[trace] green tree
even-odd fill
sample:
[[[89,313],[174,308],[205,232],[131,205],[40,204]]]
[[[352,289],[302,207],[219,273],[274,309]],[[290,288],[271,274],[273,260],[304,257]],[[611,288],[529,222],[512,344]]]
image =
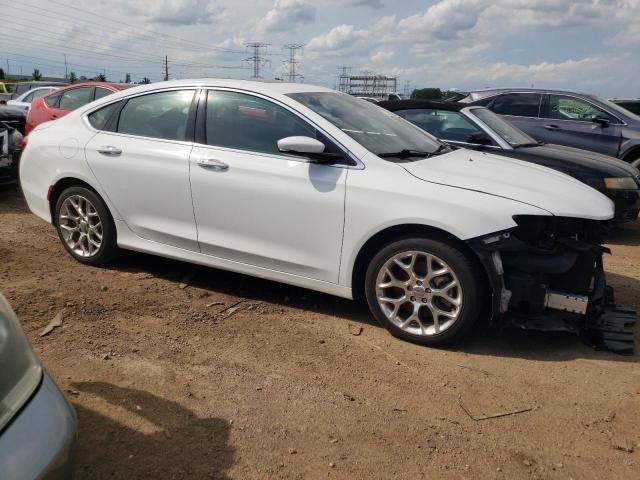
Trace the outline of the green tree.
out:
[[[418,99],[437,100],[442,99],[442,92],[440,88],[424,88],[422,89],[414,89],[411,95],[411,99]]]
[[[150,84],[151,82],[149,78],[145,77],[143,77],[143,78],[140,82],[140,84]]]
[[[106,79],[106,75],[104,73],[100,73],[93,79],[96,81],[104,82],[108,79]]]
[[[87,80],[88,80],[86,76],[83,75],[79,77],[79,81],[83,82]]]
[[[131,83],[131,76],[128,72],[127,74],[126,72],[125,79],[124,83]]]
[[[39,69],[35,68],[32,74],[33,80],[39,81],[42,77],[42,75]]]
[[[5,78],[5,73],[3,69],[1,67],[0,70],[0,80],[4,80]]]
[[[71,71],[68,78],[69,82],[72,84],[78,81],[78,77],[76,76],[75,72]]]

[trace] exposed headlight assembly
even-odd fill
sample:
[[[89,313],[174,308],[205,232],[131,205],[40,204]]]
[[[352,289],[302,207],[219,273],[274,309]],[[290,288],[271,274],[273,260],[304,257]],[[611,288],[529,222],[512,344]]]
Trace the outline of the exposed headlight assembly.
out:
[[[638,189],[638,185],[633,177],[609,177],[604,179],[605,185],[607,189],[617,190],[622,189],[629,190],[633,190]]]
[[[31,348],[18,320],[6,299],[0,293],[0,432],[6,426],[14,415],[30,397],[37,388],[42,378],[42,368],[40,362]]]

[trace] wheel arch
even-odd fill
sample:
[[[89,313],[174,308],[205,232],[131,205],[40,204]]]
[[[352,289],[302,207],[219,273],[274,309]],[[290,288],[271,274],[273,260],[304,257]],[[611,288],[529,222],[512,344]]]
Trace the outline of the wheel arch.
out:
[[[56,226],[55,209],[57,201],[63,191],[68,188],[75,186],[83,187],[89,189],[101,198],[102,197],[95,187],[83,180],[75,177],[64,177],[59,179],[51,186],[47,196],[49,203],[49,208],[51,216],[51,223]]]
[[[477,254],[465,242],[449,232],[439,228],[422,224],[401,224],[387,227],[371,236],[361,247],[356,256],[351,273],[351,282],[352,294],[354,299],[362,298],[364,295],[364,283],[366,271],[370,261],[377,252],[386,245],[394,241],[406,238],[427,238],[439,240],[443,240],[460,248],[476,261],[479,270],[489,285],[489,280],[487,272]]]

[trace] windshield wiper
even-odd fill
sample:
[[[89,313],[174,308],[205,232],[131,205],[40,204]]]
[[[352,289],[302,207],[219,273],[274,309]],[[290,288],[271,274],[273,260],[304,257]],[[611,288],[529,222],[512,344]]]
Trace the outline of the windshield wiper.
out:
[[[406,149],[396,152],[389,152],[381,153],[377,154],[378,157],[383,158],[400,158],[419,157],[423,157],[425,158],[430,156],[433,154],[430,152],[426,152],[417,150]]]

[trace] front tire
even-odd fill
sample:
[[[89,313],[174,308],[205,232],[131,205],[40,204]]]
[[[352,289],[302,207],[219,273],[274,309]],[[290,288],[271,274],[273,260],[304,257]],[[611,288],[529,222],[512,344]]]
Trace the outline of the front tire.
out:
[[[384,247],[371,260],[365,276],[365,293],[368,305],[375,318],[395,337],[425,346],[439,346],[459,340],[466,334],[480,316],[483,304],[483,289],[479,267],[476,261],[460,248],[442,240],[422,238],[413,238],[396,241]]]
[[[69,254],[79,262],[90,265],[104,265],[114,260],[118,253],[115,224],[111,215],[104,201],[94,192],[86,188],[77,186],[68,188],[63,191],[57,200],[54,212],[55,216],[55,225],[62,244]]]

